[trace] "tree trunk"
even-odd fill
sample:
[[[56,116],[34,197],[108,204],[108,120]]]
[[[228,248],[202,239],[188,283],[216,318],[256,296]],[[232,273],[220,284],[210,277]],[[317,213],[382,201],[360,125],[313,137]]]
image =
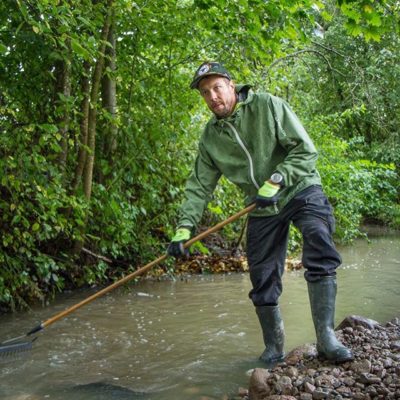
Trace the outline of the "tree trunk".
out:
[[[116,148],[118,128],[116,123],[117,109],[116,84],[114,73],[116,69],[116,43],[114,30],[115,28],[114,14],[113,14],[107,41],[108,41],[111,46],[107,46],[105,56],[106,54],[106,62],[105,66],[108,71],[102,78],[102,95],[103,107],[109,114],[111,118],[106,120],[105,128],[103,129],[102,154],[106,160],[108,165],[112,166],[113,158]]]
[[[95,156],[96,125],[97,117],[97,103],[101,79],[103,72],[106,45],[105,43],[108,37],[111,20],[111,5],[112,1],[108,1],[108,13],[103,26],[100,42],[101,46],[99,52],[100,54],[94,69],[92,79],[92,84],[90,96],[88,123],[88,136],[87,145],[88,151],[83,176],[83,188],[85,197],[87,201],[90,201],[91,195],[93,175],[93,171]]]
[[[70,118],[69,105],[67,103],[71,95],[71,63],[69,57],[69,53],[68,51],[67,58],[59,62],[56,66],[56,74],[57,78],[56,87],[56,95],[55,104],[62,109],[58,112],[57,123],[61,137],[60,143],[62,151],[59,156],[59,162],[63,170],[65,169],[68,152],[68,135]],[[67,41],[67,45],[69,49],[69,44]]]
[[[78,145],[78,154],[74,177],[71,186],[71,193],[76,194],[82,179],[84,169],[86,162],[87,153],[86,149],[88,137],[88,130],[89,108],[90,86],[89,78],[90,72],[90,66],[89,62],[85,62],[83,68],[83,73],[81,83],[81,87],[83,98],[81,103],[81,107],[82,117],[80,125],[80,139]]]
[[[84,165],[82,173],[83,181],[83,189],[84,195],[88,203],[90,202],[92,187],[94,162],[95,158],[96,131],[97,111],[97,105],[101,80],[103,72],[106,46],[106,41],[108,37],[111,22],[112,6],[112,0],[107,1],[108,11],[101,33],[99,55],[93,71],[91,82],[90,96],[87,96],[87,104],[85,98],[83,104],[85,112],[87,106],[87,118],[85,113],[84,115],[81,126],[82,138],[86,137],[86,141],[82,142],[84,153],[81,154],[82,158],[81,163],[78,161],[77,170]],[[73,252],[76,256],[82,251],[84,240],[76,240],[73,247]],[[79,179],[79,170],[75,177]],[[80,234],[84,235],[84,226]],[[75,187],[80,185],[78,180]],[[86,221],[89,214],[86,214]],[[86,83],[84,78],[83,84]],[[89,88],[87,92],[89,95]]]

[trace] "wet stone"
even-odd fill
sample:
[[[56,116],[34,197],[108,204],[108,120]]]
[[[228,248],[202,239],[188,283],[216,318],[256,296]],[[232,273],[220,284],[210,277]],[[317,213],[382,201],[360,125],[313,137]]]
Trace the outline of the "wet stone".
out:
[[[342,382],[346,385],[346,386],[351,387],[355,384],[355,380],[351,377],[347,377],[345,378],[344,378]]]
[[[365,359],[353,363],[352,368],[353,371],[357,373],[369,373],[371,370],[371,363],[369,360]]]
[[[356,383],[355,381],[354,386],[356,389],[364,390],[365,386],[364,384],[357,382]]]
[[[395,340],[397,341],[393,341],[390,343],[390,347],[392,351],[399,351],[400,349],[400,340]]]
[[[304,391],[307,393],[313,393],[315,391],[316,387],[312,384],[308,382],[305,382],[304,385]]]
[[[381,369],[378,371],[376,373],[377,376],[382,379],[386,376],[386,369],[382,369],[384,368]]]
[[[377,387],[377,391],[379,394],[386,395],[390,393],[389,389],[388,389],[384,387]]]
[[[297,368],[293,367],[294,366],[289,366],[285,372],[285,375],[292,378],[297,377],[299,373]]]
[[[338,368],[333,368],[331,372],[331,374],[337,378],[341,376],[341,374],[342,374],[340,369]]]
[[[396,362],[400,362],[400,354],[391,354],[390,357]]]
[[[392,367],[393,363],[393,360],[390,358],[385,358],[383,361],[383,366],[384,368],[388,368]]]
[[[357,392],[359,393],[354,393],[353,395],[353,399],[356,400],[364,400],[368,399],[368,397],[365,393]]]
[[[347,397],[352,394],[352,392],[350,388],[344,386],[340,386],[342,387],[337,388],[337,392],[342,395]]]
[[[329,391],[326,389],[316,389],[312,394],[312,396],[313,400],[316,400],[327,399],[328,395],[329,395]]]
[[[342,330],[347,327],[355,328],[355,327],[360,330],[363,328],[375,329],[373,328],[380,325],[379,324],[378,322],[371,319],[365,318],[366,317],[352,315],[345,318],[339,325],[336,329],[337,330]]]
[[[286,376],[281,376],[283,377],[280,377],[276,385],[275,386],[275,391],[284,395],[288,395],[292,394],[292,392],[293,386],[290,378]]]
[[[373,386],[368,386],[366,389],[366,393],[373,397],[373,396],[377,396],[378,393],[377,392],[376,388]]]
[[[315,379],[315,384],[318,388],[318,386],[327,387],[337,387],[341,385],[340,381],[338,379],[331,375],[326,374],[322,374],[316,378]]]
[[[298,378],[293,384],[296,388],[302,386],[304,382],[303,379],[299,378]]]
[[[381,379],[375,375],[366,373],[361,373],[358,378],[359,382],[366,384],[373,384],[380,383],[381,381]]]

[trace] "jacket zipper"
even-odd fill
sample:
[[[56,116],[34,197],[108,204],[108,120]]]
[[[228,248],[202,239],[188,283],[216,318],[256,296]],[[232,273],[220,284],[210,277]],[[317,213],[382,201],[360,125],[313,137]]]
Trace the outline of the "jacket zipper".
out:
[[[241,139],[235,127],[229,122],[225,121],[226,123],[231,129],[235,135],[236,139],[248,158],[250,169],[250,177],[253,183],[258,190],[260,188],[254,177],[254,172],[253,161],[251,156],[248,150]],[[274,209],[276,214],[280,213],[276,204],[274,204]]]
[[[253,161],[251,156],[248,150],[241,139],[235,127],[229,122],[225,121],[228,126],[230,127],[233,132],[235,136],[237,141],[246,155],[248,159],[250,168],[250,177],[253,183],[258,190],[260,188],[256,180],[255,181],[254,172]]]

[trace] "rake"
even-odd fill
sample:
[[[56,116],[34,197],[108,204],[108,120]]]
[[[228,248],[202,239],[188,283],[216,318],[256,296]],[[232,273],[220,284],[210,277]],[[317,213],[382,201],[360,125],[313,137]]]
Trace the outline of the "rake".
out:
[[[33,342],[38,338],[35,334],[43,330],[50,325],[70,314],[81,307],[93,301],[99,297],[126,283],[136,277],[143,274],[148,271],[154,266],[164,261],[169,256],[165,254],[156,259],[135,271],[127,275],[121,279],[106,287],[78,303],[57,314],[36,326],[24,335],[20,336],[0,342],[0,360],[13,358],[20,353],[31,351]],[[185,242],[184,248],[187,248],[196,242],[221,229],[226,225],[238,219],[251,211],[255,208],[255,204],[252,204],[223,221]]]

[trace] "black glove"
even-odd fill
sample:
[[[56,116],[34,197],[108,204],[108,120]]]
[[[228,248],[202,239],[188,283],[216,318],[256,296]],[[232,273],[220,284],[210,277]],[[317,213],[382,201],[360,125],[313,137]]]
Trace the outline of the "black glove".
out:
[[[266,181],[262,187],[259,190],[255,200],[256,206],[257,209],[261,209],[276,204],[278,200],[278,194],[280,187],[279,185],[275,185],[270,183],[271,182]]]
[[[185,248],[184,247],[184,243],[189,240],[191,235],[191,231],[189,229],[185,228],[181,228],[177,229],[176,233],[169,245],[167,249],[168,256],[169,255],[178,258],[182,257],[187,258],[189,255],[189,249]]]

